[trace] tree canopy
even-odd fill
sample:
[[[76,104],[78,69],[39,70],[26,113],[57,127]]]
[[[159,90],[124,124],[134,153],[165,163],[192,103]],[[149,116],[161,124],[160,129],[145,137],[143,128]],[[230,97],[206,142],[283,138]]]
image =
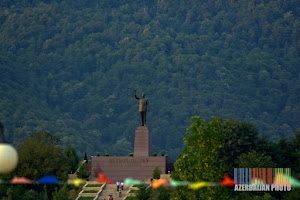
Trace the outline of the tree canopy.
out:
[[[60,178],[63,172],[67,171],[71,168],[66,161],[67,159],[62,148],[58,144],[59,139],[47,132],[39,132],[32,135],[32,136],[26,139],[21,143],[17,145],[17,149],[19,156],[19,162],[16,169],[16,174],[19,176],[23,176],[29,179],[33,180],[37,180],[42,177],[46,175],[50,175],[55,176]]]
[[[171,176],[174,180],[189,181],[193,183],[201,181],[214,182],[220,182],[223,178],[224,174],[228,173],[233,178],[233,174],[234,168],[291,168],[293,177],[297,179],[300,175],[299,167],[297,165],[300,161],[298,144],[299,132],[287,139],[283,139],[276,143],[268,141],[258,135],[253,124],[230,119],[216,118],[212,117],[209,122],[197,116],[191,118],[191,123],[184,137],[184,141],[185,147],[175,163],[175,172]],[[290,192],[286,193],[266,192],[251,193],[233,192],[231,187],[207,187],[196,190],[189,189],[185,186],[177,186],[172,193],[173,199],[221,199],[251,199],[260,199],[264,200],[279,199],[295,199],[299,198],[299,189],[295,188]]]
[[[225,138],[225,134],[221,128],[221,124],[219,120],[212,118],[213,119],[209,122],[196,116],[191,118],[191,126],[188,128],[184,138],[184,143],[186,146],[176,161],[175,168],[176,173],[172,174],[172,178],[176,180],[195,182],[201,181],[212,182],[219,182],[223,177],[225,170],[225,166],[223,160],[220,159],[221,149],[223,146]],[[227,189],[223,187],[207,187],[194,191],[182,186],[175,189],[174,194],[178,199],[199,199],[200,197],[205,199],[210,198],[217,198],[221,196],[225,200],[230,198],[226,195]]]
[[[33,181],[37,181],[41,178],[47,175],[50,176],[55,176],[58,180],[67,181],[68,177],[68,172],[70,172],[73,167],[78,165],[78,163],[74,163],[74,155],[76,158],[76,152],[70,144],[66,149],[61,148],[60,139],[49,132],[42,131],[33,133],[22,142],[16,146],[19,157],[19,161],[15,171],[7,175],[1,175],[1,179],[4,178],[10,181],[13,176],[24,177]],[[74,188],[73,186],[65,184],[60,186],[55,184],[46,185],[38,184],[0,184],[0,196],[7,200],[13,199],[24,200],[37,200],[60,199],[68,199],[70,189]]]

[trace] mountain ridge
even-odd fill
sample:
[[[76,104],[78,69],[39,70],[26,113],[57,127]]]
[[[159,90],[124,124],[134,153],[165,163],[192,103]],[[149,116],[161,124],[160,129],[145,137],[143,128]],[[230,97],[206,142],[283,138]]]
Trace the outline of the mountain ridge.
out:
[[[137,90],[138,94],[145,92],[150,102],[150,111],[147,115],[148,124],[151,129],[153,137],[154,151],[169,154],[174,159],[182,148],[182,139],[190,117],[196,115],[209,119],[212,115],[224,117],[231,117],[256,124],[261,134],[273,140],[293,135],[299,127],[300,103],[299,34],[300,27],[299,14],[299,6],[296,1],[266,1],[259,3],[255,1],[171,1],[159,0],[151,3],[143,1],[76,1],[3,1],[0,5],[0,68],[1,72],[0,95],[0,119],[6,127],[9,141],[16,143],[21,141],[29,132],[43,130],[50,131],[61,137],[63,144],[73,143],[80,156],[86,151],[90,154],[102,154],[109,152],[113,155],[125,155],[133,151],[134,128],[139,125],[138,105],[133,96],[133,90]]]

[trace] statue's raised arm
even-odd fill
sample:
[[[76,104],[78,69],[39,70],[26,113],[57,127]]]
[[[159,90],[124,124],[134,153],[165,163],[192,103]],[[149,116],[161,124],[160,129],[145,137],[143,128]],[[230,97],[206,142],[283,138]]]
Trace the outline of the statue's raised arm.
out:
[[[136,90],[134,90],[134,97],[139,100],[140,98],[136,96]]]

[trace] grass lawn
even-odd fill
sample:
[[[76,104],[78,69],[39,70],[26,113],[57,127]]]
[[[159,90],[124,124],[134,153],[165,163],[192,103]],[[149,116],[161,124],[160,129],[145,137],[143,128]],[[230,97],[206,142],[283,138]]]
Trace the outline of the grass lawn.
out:
[[[136,184],[132,185],[132,187],[138,187],[143,185],[141,184]]]
[[[81,197],[77,200],[93,200],[95,198],[93,197]]]
[[[138,190],[130,190],[129,194],[130,193],[138,193],[140,191]]]
[[[89,184],[85,187],[101,187],[103,185],[101,184]]]
[[[137,198],[135,197],[126,197],[125,200],[137,200]]]
[[[81,193],[97,193],[99,191],[97,190],[85,190]]]
[[[136,187],[145,186],[146,187],[150,185],[148,184],[136,184],[132,185],[132,187]]]

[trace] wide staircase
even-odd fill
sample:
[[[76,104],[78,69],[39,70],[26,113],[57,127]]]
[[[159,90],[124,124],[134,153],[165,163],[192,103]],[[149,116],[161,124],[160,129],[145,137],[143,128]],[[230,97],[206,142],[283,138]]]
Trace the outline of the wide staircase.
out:
[[[122,200],[124,199],[129,188],[130,187],[124,187],[124,190],[122,191],[122,195],[123,196],[119,197],[119,191],[118,193],[116,184],[106,184],[105,188],[102,191],[97,199],[98,200],[108,200],[109,198],[110,193],[112,195],[114,200]]]

